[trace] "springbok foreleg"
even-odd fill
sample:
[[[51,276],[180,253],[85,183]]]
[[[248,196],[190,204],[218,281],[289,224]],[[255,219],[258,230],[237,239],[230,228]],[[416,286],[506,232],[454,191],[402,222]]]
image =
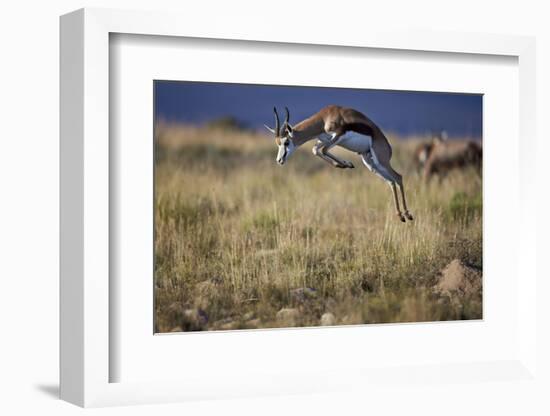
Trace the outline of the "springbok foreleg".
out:
[[[329,163],[338,168],[354,168],[353,163],[345,160],[340,159],[331,153],[330,154],[329,149],[337,145],[339,140],[340,140],[341,136],[334,135],[329,144],[323,142],[319,140],[313,148],[312,151],[314,155],[318,156]]]
[[[342,164],[341,161],[334,159],[336,158],[331,158],[322,151],[324,144],[320,141],[313,147],[312,152],[314,155],[319,157],[323,160],[335,167],[341,168],[345,168],[345,165]]]

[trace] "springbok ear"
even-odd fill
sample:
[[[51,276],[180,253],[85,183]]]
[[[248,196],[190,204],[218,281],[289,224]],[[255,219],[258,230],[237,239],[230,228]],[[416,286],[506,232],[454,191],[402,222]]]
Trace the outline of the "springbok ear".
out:
[[[273,134],[275,134],[275,130],[264,124],[264,127],[268,130]]]

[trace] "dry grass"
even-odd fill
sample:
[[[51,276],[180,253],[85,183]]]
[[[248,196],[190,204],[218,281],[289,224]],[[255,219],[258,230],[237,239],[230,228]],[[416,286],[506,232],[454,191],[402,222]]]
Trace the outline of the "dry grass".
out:
[[[464,296],[458,303],[435,294],[433,290],[439,271],[455,258],[482,270],[481,180],[474,171],[455,172],[440,182],[423,183],[412,167],[412,150],[419,139],[406,140],[388,137],[394,148],[393,167],[403,173],[410,208],[416,220],[403,225],[395,216],[388,186],[362,166],[358,157],[346,151],[346,158],[354,162],[356,170],[336,170],[310,153],[310,143],[298,150],[283,168],[275,163],[276,146],[265,135],[159,124],[156,131],[155,306],[157,332],[318,325],[323,313],[333,313],[335,324],[346,324],[474,319],[481,317],[481,301]],[[293,308],[292,313],[276,313],[284,308]]]

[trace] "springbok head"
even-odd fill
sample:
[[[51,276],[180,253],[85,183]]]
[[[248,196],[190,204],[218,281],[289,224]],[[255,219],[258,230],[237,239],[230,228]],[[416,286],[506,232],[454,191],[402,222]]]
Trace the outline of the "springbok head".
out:
[[[283,165],[293,152],[295,151],[296,147],[293,141],[293,129],[289,122],[289,111],[287,107],[285,107],[285,121],[281,127],[279,116],[275,107],[273,109],[275,117],[275,128],[273,129],[265,125],[264,125],[269,131],[275,135],[275,140],[278,150],[276,160],[277,164]]]
[[[444,143],[445,142],[448,140],[448,135],[446,130],[442,130],[438,132],[433,134],[432,135],[432,144]]]

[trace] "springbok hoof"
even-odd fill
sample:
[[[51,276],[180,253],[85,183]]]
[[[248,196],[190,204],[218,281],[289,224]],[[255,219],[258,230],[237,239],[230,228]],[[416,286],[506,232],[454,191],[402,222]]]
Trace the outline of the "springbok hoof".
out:
[[[408,220],[413,221],[414,219],[414,218],[410,212],[406,211],[404,214]]]
[[[402,222],[406,222],[406,220],[403,214],[399,213],[396,214],[401,221]]]
[[[346,167],[352,169],[354,168],[354,166],[352,162],[346,161]]]

